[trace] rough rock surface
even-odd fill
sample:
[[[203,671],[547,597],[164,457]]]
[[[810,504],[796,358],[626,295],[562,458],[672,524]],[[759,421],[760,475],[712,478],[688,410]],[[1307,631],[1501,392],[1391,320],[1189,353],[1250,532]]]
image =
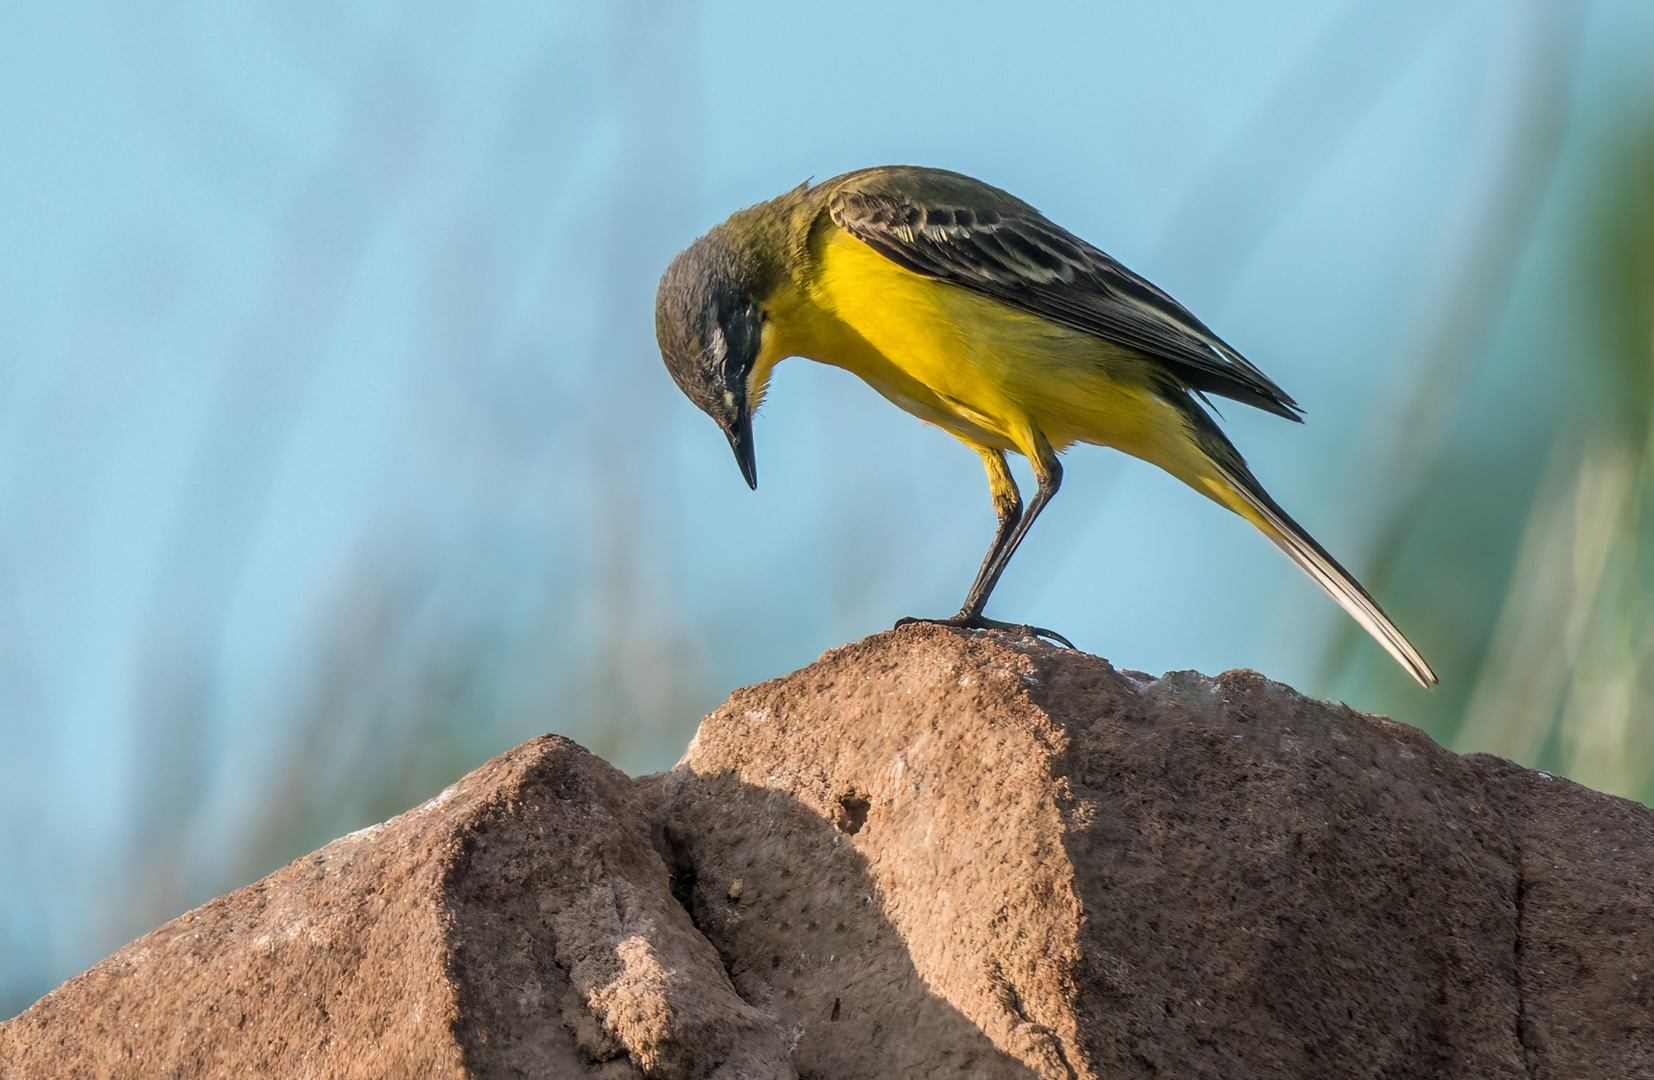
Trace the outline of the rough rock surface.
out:
[[[351,834],[249,886],[205,905],[134,942],[0,1027],[0,1075],[7,1077],[277,1077],[378,1078],[639,1076],[792,1077],[784,1049],[770,1019],[735,996],[718,957],[674,899],[631,780],[566,739],[546,735],[490,762],[437,797],[387,823]]]
[[[1006,636],[915,625],[829,653],[804,671],[738,692],[706,722],[676,770],[632,782],[565,741],[546,737],[499,758],[421,808],[341,841],[136,942],[0,1028],[0,1071],[7,1076],[467,1076],[1136,1077],[1654,1077],[1654,813],[1491,757],[1451,755],[1410,727],[1303,698],[1254,674],[1138,676],[1088,656]]]

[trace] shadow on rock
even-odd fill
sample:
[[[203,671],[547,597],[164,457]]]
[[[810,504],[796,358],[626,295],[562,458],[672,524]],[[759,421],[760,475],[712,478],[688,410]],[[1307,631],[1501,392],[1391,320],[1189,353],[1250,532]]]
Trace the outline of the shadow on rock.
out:
[[[969,1078],[1030,1078],[1040,1075],[996,1046],[975,1023],[930,988],[917,968],[902,931],[885,915],[885,895],[852,838],[865,827],[869,801],[847,788],[827,815],[787,793],[742,782],[732,770],[686,778],[669,774],[644,779],[645,791],[668,816],[656,833],[673,878],[673,888],[699,930],[715,945],[740,997],[775,1019],[801,1077],[938,1076]],[[1036,1030],[1025,1034],[1030,1043],[1049,1036]]]

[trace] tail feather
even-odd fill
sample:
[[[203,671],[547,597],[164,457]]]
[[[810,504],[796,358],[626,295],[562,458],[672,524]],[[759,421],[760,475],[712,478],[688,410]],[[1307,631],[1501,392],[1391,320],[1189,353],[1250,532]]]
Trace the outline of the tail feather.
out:
[[[1313,579],[1426,689],[1436,684],[1438,679],[1428,664],[1363,587],[1322,547],[1263,491],[1261,485],[1244,470],[1240,475],[1214,460],[1213,464],[1229,487],[1254,514],[1247,514],[1241,507],[1230,506],[1254,523],[1290,558]]]

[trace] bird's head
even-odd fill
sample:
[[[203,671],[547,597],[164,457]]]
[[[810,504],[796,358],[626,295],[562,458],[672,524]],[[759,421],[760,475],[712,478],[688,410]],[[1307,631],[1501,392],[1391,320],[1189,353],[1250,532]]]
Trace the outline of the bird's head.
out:
[[[665,365],[684,394],[716,422],[727,437],[746,481],[755,490],[757,478],[752,432],[752,412],[762,394],[762,375],[755,386],[754,373],[762,350],[764,315],[758,300],[757,276],[721,227],[696,241],[674,260],[663,275],[657,295],[656,322],[657,339]]]

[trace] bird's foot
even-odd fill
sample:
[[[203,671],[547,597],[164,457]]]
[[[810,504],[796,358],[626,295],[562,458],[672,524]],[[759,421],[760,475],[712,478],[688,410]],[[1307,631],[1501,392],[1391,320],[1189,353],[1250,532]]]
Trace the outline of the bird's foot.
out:
[[[980,616],[967,616],[962,614],[943,619],[907,617],[901,619],[895,624],[896,628],[915,623],[929,623],[966,629],[983,629],[1013,632],[1027,638],[1044,638],[1075,651],[1075,646],[1065,637],[1049,629],[1030,625],[993,620]]]

